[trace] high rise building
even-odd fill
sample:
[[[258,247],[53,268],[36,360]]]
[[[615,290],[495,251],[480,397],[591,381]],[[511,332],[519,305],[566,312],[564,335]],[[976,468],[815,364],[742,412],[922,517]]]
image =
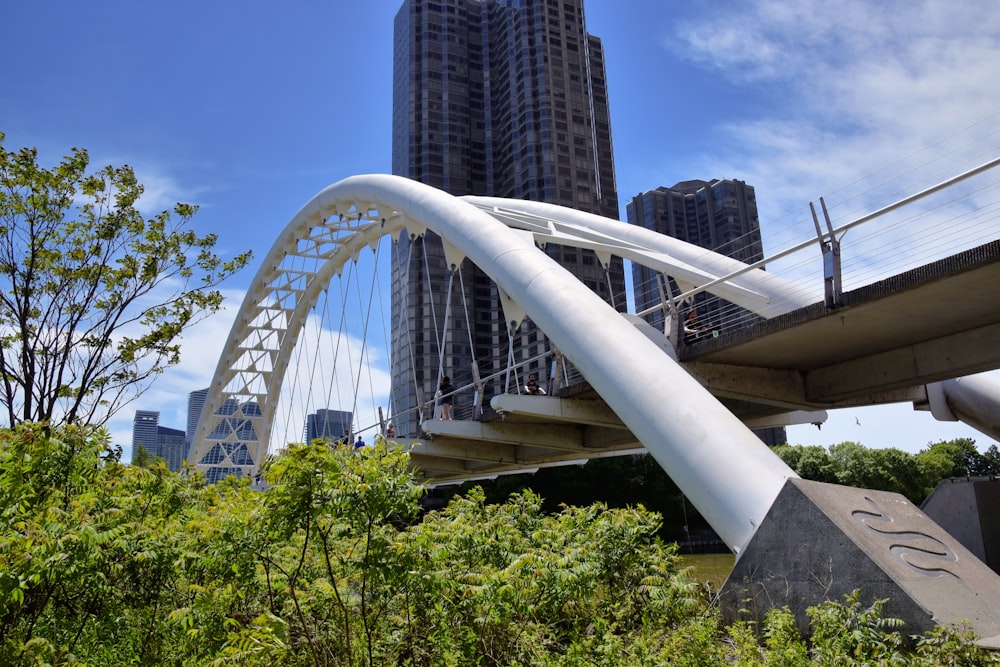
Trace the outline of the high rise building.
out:
[[[615,218],[619,216],[602,41],[586,32],[583,0],[405,0],[395,18],[393,126],[393,172],[458,195],[473,194],[545,201]],[[505,386],[488,378],[505,370],[509,356],[527,363],[522,372],[546,371],[548,342],[530,321],[509,335],[496,286],[477,269],[465,266],[452,277],[451,287],[440,240],[430,234],[411,243],[405,236],[393,247],[392,310],[393,417],[401,435],[416,435],[419,409],[430,401],[441,375],[450,375],[456,388],[483,378],[478,400],[482,405]],[[624,271],[620,258],[605,269],[592,252],[549,244],[545,251],[620,311],[626,309]],[[472,417],[471,394],[455,401],[456,418]]]
[[[132,438],[132,451],[133,461],[140,446],[144,448],[148,454],[152,454],[157,445],[157,434],[159,415],[158,411],[137,410],[134,415]]]
[[[747,263],[759,261],[764,257],[754,187],[742,181],[716,179],[711,181],[695,180],[683,181],[670,188],[660,187],[635,196],[626,206],[628,222],[699,246]],[[703,293],[696,296],[688,311],[680,314],[686,317],[692,309],[697,315],[698,328],[707,331],[737,328],[755,319],[749,312],[716,297]],[[642,312],[677,294],[677,286],[665,280],[663,276],[650,268],[635,264],[632,268],[633,285],[636,311]],[[771,428],[754,431],[768,445],[783,444],[786,440],[784,428]],[[655,311],[646,318],[654,326],[663,329],[664,315],[663,311]]]
[[[180,470],[187,455],[187,447],[185,443],[185,431],[166,427],[158,425],[160,412],[139,410],[135,414],[133,423],[132,456],[133,462],[140,447],[145,450],[151,459],[162,458],[166,462],[169,469],[175,471]]]
[[[189,448],[196,432],[198,423],[202,413],[208,392],[208,388],[197,390],[189,393],[188,398],[186,431],[185,442]]]
[[[742,181],[716,179],[711,181],[695,180],[683,181],[670,188],[660,187],[637,195],[626,205],[628,222],[693,244],[748,263],[764,259],[754,188]],[[647,267],[634,264],[632,274],[636,311],[641,312],[663,301],[670,291],[676,296],[676,286],[666,284],[659,273]],[[695,304],[700,327],[711,330],[739,324],[748,317],[746,311],[706,294],[696,295]],[[647,317],[651,324],[662,329],[664,314],[658,311]]]
[[[350,411],[319,409],[314,413],[308,414],[306,419],[305,434],[305,443],[311,443],[319,438],[333,443],[338,440],[350,438],[353,415]]]

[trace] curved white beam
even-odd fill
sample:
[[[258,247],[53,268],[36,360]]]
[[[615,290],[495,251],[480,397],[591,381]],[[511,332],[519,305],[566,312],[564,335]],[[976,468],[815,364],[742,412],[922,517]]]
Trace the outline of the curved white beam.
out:
[[[415,181],[387,175],[352,176],[323,190],[298,213],[279,240],[285,250],[273,250],[254,285],[258,287],[278,278],[272,264],[293,242],[328,216],[377,210],[382,214],[377,233],[396,233],[404,227],[432,229],[489,275],[553,341],[663,467],[731,549],[738,552],[752,535],[787,479],[797,475],[672,359],[567,271],[535,246],[533,238],[501,223],[472,204]],[[213,392],[222,387],[221,378],[233,375],[223,364],[244,341],[248,320],[260,310],[245,303],[219,366],[220,381],[213,383]],[[294,344],[293,325],[283,331],[274,354],[276,369],[284,371],[280,360]],[[208,424],[199,427],[198,453],[205,452]],[[351,251],[337,248],[328,261],[341,264]],[[309,285],[296,295],[296,306],[308,302]],[[222,399],[214,396],[206,406],[206,413],[222,404]],[[282,311],[283,320],[299,317],[297,308]],[[267,390],[280,383],[271,374]],[[377,234],[372,227],[358,234]],[[248,300],[261,298],[257,291]],[[332,268],[322,271],[332,276]],[[630,226],[620,225],[622,233]]]
[[[697,287],[745,268],[746,264],[690,243],[654,232],[646,228],[548,203],[491,197],[467,196],[463,200],[470,202],[511,226],[532,231],[539,242],[551,242],[575,245],[571,239],[576,230],[590,230],[592,243],[611,243],[615,254],[669,274],[677,280]],[[760,269],[754,269],[710,289],[715,295],[763,316],[770,318],[822,301],[823,296]]]
[[[992,372],[987,372],[926,385],[932,415],[940,421],[961,421],[994,438],[1000,440],[1000,376]]]
[[[321,293],[335,276],[366,247],[374,247],[383,235],[399,235],[406,222],[398,216],[370,219],[370,205],[366,202],[341,203],[342,213],[352,213],[354,218],[327,220],[339,215],[334,203],[319,194],[299,210],[279,235],[254,278],[237,315],[215,371],[187,460],[200,469],[217,468],[238,470],[245,475],[254,475],[268,452],[275,405],[269,398],[277,396],[303,324]],[[286,262],[289,256],[319,261],[319,267],[305,272]]]

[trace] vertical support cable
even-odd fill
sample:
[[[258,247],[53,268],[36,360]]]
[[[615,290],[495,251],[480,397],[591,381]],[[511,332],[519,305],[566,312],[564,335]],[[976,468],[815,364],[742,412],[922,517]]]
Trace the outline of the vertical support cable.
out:
[[[616,306],[616,302],[614,290],[612,281],[610,275],[610,263],[604,265],[604,271],[608,288],[610,303],[613,309],[617,310]]]
[[[452,289],[453,287],[454,271],[449,271],[448,287],[447,288],[444,318],[439,340],[439,354],[438,381],[439,385],[444,375],[444,360],[449,328],[448,324],[450,316]]]
[[[410,281],[403,281],[406,290],[402,301],[403,305],[402,312],[400,316],[401,324],[405,322],[406,330],[406,337],[409,360],[410,372],[417,400],[418,423],[422,423],[424,419],[424,405],[422,389],[419,384],[416,370],[414,350],[409,314],[410,296]],[[414,248],[416,244],[416,238],[409,239],[405,269],[408,274],[412,265]]]
[[[481,412],[481,400],[484,389],[482,383],[478,366],[478,362],[472,329],[472,325],[469,316],[469,309],[467,301],[466,289],[464,283],[464,276],[460,268],[457,270],[459,274],[462,299],[467,331],[470,354],[472,362],[472,376],[473,382],[476,388],[473,399],[473,415],[478,417]]]

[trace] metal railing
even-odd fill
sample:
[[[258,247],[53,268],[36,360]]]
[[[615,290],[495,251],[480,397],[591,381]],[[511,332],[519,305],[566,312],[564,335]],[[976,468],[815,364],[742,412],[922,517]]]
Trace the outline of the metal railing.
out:
[[[744,327],[761,318],[749,311],[710,294],[711,289],[751,271],[762,269],[789,277],[806,289],[822,295],[828,307],[837,307],[843,292],[928,263],[1000,238],[1000,182],[988,182],[975,189],[957,193],[955,197],[939,200],[906,216],[898,215],[881,225],[862,226],[893,214],[999,166],[1000,157],[986,162],[835,227],[824,199],[819,199],[826,229],[821,224],[814,205],[809,205],[816,234],[802,241],[737,270],[672,296],[669,300],[638,313],[641,317],[664,309],[679,317],[694,308],[709,315],[698,324],[702,335],[720,334]],[[816,263],[815,248],[820,247],[820,264]],[[844,242],[848,231],[853,231],[849,244]]]

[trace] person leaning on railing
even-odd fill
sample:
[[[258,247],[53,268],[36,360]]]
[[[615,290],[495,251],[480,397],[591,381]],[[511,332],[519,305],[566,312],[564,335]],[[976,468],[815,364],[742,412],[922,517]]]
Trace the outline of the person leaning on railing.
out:
[[[529,395],[545,395],[545,391],[537,382],[537,374],[531,373],[525,386],[525,393]]]

